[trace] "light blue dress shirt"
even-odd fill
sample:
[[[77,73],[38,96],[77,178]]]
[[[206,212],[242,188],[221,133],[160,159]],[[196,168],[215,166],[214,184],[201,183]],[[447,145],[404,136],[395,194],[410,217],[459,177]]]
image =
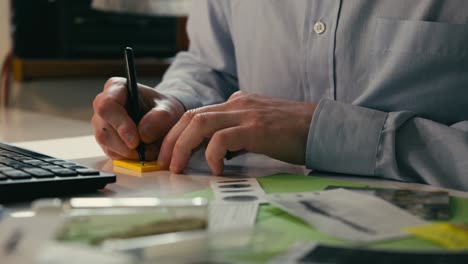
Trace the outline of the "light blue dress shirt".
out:
[[[238,90],[297,101],[320,102],[312,120],[307,144],[306,165],[312,169],[349,174],[388,178],[403,181],[420,182],[468,191],[468,2],[463,0],[233,0],[196,0],[189,18],[188,33],[191,41],[189,51],[179,53],[157,90],[176,96],[188,109],[223,102],[234,92]]]

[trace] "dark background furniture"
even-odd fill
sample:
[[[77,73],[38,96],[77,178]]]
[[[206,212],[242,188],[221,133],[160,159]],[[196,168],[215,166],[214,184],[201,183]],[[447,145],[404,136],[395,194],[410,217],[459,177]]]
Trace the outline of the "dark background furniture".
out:
[[[185,31],[186,17],[165,17],[104,12],[91,9],[91,0],[12,0],[13,50],[13,71],[15,80],[22,80],[34,78],[121,75],[123,70],[122,48],[126,46],[132,46],[136,53],[139,74],[162,75],[169,65],[169,58],[173,57],[178,51],[186,49],[188,45],[188,41]]]

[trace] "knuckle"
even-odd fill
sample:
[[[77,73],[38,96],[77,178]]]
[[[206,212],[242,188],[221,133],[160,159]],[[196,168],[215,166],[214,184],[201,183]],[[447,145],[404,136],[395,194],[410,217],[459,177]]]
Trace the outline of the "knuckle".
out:
[[[237,91],[235,92],[230,96],[228,100],[231,100],[244,96],[246,93],[242,91]]]
[[[251,106],[254,102],[253,98],[249,97],[251,96],[243,95],[245,96],[241,96],[231,101],[231,103],[238,107],[243,108],[247,108]]]
[[[124,84],[125,82],[124,83],[124,78],[120,77],[112,77],[108,79],[104,85],[104,89],[106,89],[114,85],[120,84]]]
[[[184,113],[182,117],[182,120],[187,121],[188,121],[192,120],[195,115],[197,115],[197,110],[195,109],[191,109],[193,110],[190,110]]]
[[[101,101],[102,101],[103,93],[100,93],[94,98],[93,103],[93,108],[96,112],[96,110],[99,106]]]
[[[196,126],[198,127],[202,127],[206,125],[207,123],[207,115],[203,113],[199,113],[201,114],[196,114],[192,119],[191,123]]]
[[[109,110],[110,108],[111,110],[114,104],[113,100],[110,98],[102,96],[101,95],[94,105],[94,109],[96,114],[100,116],[104,116]]]

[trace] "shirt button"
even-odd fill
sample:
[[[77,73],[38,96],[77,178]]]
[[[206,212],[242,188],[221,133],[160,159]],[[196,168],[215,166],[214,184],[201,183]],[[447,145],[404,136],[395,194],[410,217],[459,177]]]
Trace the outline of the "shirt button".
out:
[[[323,34],[326,30],[326,27],[324,23],[320,21],[319,21],[315,23],[313,27],[315,33],[319,34]]]

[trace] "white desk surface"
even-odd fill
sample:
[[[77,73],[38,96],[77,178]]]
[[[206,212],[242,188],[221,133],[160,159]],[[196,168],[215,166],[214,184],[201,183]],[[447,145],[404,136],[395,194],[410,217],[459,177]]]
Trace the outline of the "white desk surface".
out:
[[[64,119],[46,115],[11,109],[7,111],[1,108],[0,127],[0,141],[14,143],[31,150],[69,160],[104,171],[113,172],[112,163],[102,153],[92,137],[92,128],[89,122]],[[172,196],[208,188],[211,175],[204,159],[202,151],[198,151],[192,158],[188,168],[184,174],[172,174],[167,171],[154,172],[137,175],[131,172],[117,172],[117,183],[109,184],[104,191],[95,195],[130,196],[152,196],[165,197]],[[240,177],[244,176],[255,177],[280,173],[306,174],[310,172],[305,167],[288,164],[259,155],[247,154],[226,162],[225,177]],[[374,179],[354,177],[337,176],[327,174],[326,176],[336,179],[355,181],[370,185],[400,188],[407,188],[429,190],[438,189],[430,186],[419,184],[412,184]],[[468,193],[450,190],[451,194],[459,196],[468,197]]]

